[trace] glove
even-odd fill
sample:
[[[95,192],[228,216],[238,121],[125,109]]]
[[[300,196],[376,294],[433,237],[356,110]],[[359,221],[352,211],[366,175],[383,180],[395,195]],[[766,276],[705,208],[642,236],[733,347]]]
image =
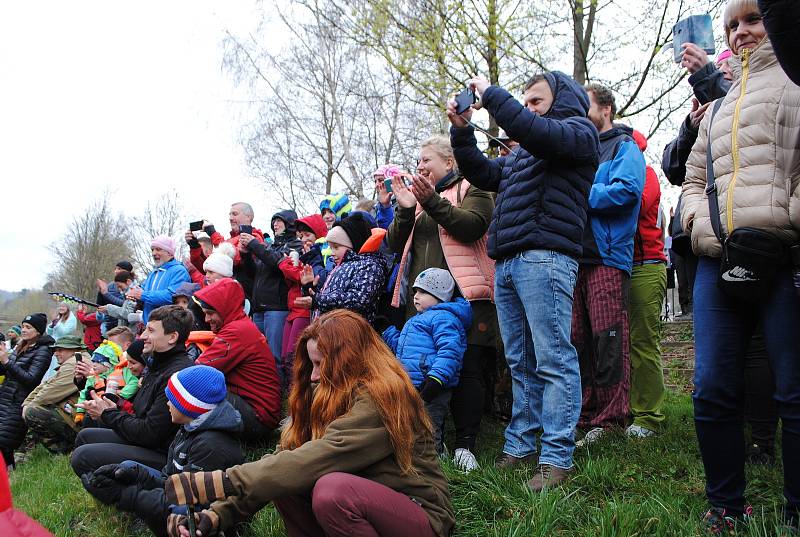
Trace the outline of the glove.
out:
[[[373,321],[373,326],[378,333],[378,334],[382,334],[391,324],[390,320],[385,316],[380,315],[376,315]]]
[[[159,479],[146,470],[143,466],[132,461],[126,461],[119,464],[111,464],[102,466],[94,471],[94,476],[101,476],[112,480],[121,485],[136,485],[140,488],[147,490],[163,487],[163,479]]]
[[[211,472],[199,472],[193,473],[185,472],[169,476],[164,485],[166,500],[168,504],[183,505],[209,504],[213,501],[236,495],[236,490],[223,470],[216,470]]]
[[[118,502],[122,492],[123,486],[117,483],[114,479],[102,474],[98,475],[94,473],[86,473],[81,476],[81,481],[85,489],[94,497],[103,503],[108,504],[114,504]]]
[[[428,376],[424,382],[420,389],[420,395],[425,402],[430,402],[438,396],[444,391],[444,387],[440,381],[434,377]]]
[[[219,527],[219,517],[214,511],[207,509],[199,513],[195,513],[194,517],[197,533],[202,537],[217,535]],[[172,514],[167,517],[167,533],[169,537],[180,537],[180,527],[188,528],[188,517],[184,515]]]

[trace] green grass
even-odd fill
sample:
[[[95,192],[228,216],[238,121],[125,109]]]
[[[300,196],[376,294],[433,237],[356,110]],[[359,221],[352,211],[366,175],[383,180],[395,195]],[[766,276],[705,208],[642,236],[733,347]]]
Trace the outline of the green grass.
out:
[[[664,433],[656,438],[633,441],[620,434],[612,434],[576,454],[576,471],[566,486],[541,494],[532,494],[525,486],[533,470],[498,471],[491,465],[502,444],[502,426],[493,422],[486,422],[480,444],[479,458],[483,468],[469,474],[458,472],[448,461],[443,466],[449,479],[457,521],[457,536],[521,537],[550,536],[685,536],[701,535],[699,520],[707,507],[703,492],[703,474],[693,428],[691,401],[687,395],[671,394],[666,405],[667,420]],[[69,466],[67,456],[53,457],[40,447],[12,475],[12,486],[17,507],[27,512],[59,536],[134,537],[148,532],[133,529],[132,518],[97,503],[84,492]],[[748,468],[747,500],[753,504],[757,516],[744,534],[759,537],[781,535],[776,528],[778,512],[782,503],[780,467],[761,467]],[[262,511],[244,533],[244,537],[276,537],[285,535],[279,518],[271,506]]]

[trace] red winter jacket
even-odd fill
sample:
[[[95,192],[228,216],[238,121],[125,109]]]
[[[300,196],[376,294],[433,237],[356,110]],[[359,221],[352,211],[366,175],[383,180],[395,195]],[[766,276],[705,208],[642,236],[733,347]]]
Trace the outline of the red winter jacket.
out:
[[[78,309],[75,313],[77,318],[84,327],[84,331],[83,340],[88,349],[92,352],[102,343],[103,339],[101,332],[101,322],[96,319],[96,313],[87,313]]]
[[[302,264],[295,266],[292,262],[291,258],[287,257],[280,262],[278,267],[284,275],[288,288],[287,302],[290,312],[287,317],[287,321],[291,321],[297,318],[309,318],[311,310],[294,306],[295,299],[302,296],[300,281],[303,269]],[[327,227],[320,214],[315,214],[298,219],[296,223],[306,224],[315,234],[318,239],[325,237],[327,234]]]
[[[196,360],[196,365],[208,365],[222,371],[225,375],[228,390],[242,398],[253,407],[260,421],[266,426],[272,428],[276,428],[280,415],[280,389],[275,360],[264,336],[243,311],[244,293],[241,283],[229,278],[225,278],[196,292],[194,297],[198,300],[206,303],[219,313],[223,320],[223,324],[212,343]]]
[[[655,260],[666,262],[664,251],[663,232],[658,225],[660,206],[660,186],[657,174],[649,164],[646,168],[646,178],[639,215],[637,231],[634,240],[634,264],[641,264],[645,261],[651,261]],[[647,140],[641,132],[634,130],[633,137],[642,152],[647,148]]]

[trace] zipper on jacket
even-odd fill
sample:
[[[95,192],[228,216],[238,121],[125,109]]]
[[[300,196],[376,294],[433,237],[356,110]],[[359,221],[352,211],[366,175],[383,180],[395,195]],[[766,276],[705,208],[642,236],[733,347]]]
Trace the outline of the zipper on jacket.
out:
[[[747,81],[749,74],[749,60],[751,49],[745,48],[742,52],[742,80],[740,94],[736,102],[731,133],[732,143],[733,173],[726,192],[727,230],[729,235],[733,230],[733,206],[734,190],[739,171],[740,165],[738,137],[739,122],[742,104],[746,93]]]

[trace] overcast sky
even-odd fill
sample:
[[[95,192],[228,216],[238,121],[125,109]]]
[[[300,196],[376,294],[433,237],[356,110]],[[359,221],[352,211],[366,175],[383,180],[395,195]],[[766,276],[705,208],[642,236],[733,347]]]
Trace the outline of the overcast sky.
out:
[[[258,21],[252,2],[171,1],[126,3],[102,1],[60,1],[0,2],[0,174],[4,192],[0,214],[0,290],[42,287],[51,262],[47,246],[62,234],[73,217],[110,189],[114,205],[131,216],[171,187],[178,190],[191,217],[206,216],[227,231],[227,211],[232,201],[245,200],[255,205],[257,225],[267,228],[269,215],[276,209],[256,183],[248,176],[236,138],[241,120],[237,92],[230,78],[221,70],[223,30],[244,33]]]

